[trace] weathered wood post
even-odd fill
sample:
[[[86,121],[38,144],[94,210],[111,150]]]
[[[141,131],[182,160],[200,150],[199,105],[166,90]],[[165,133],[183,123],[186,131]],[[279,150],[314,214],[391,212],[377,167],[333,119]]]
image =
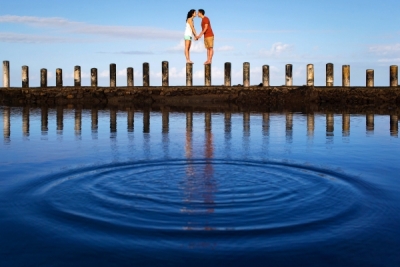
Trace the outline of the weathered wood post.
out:
[[[191,63],[186,63],[186,86],[190,86],[189,87],[193,86],[193,64]]]
[[[163,61],[162,64],[162,86],[164,87],[168,87],[169,85],[169,65],[168,61]]]
[[[63,87],[63,77],[62,70],[61,68],[57,68],[56,71],[56,87]]]
[[[98,85],[98,72],[97,68],[92,68],[91,71],[91,87],[97,87]]]
[[[265,87],[269,87],[270,85],[270,76],[269,65],[263,65],[262,70],[262,76],[263,86]]]
[[[285,84],[287,86],[292,86],[293,84],[293,80],[292,71],[293,67],[292,64],[287,64],[286,67]]]
[[[41,86],[42,88],[46,88],[47,86],[47,70],[48,69],[42,68],[40,73],[41,81]]]
[[[231,85],[231,64],[230,62],[226,62],[225,64],[224,71],[224,84],[226,87],[230,87]]]
[[[134,85],[134,69],[132,67],[128,67],[127,70],[127,86],[129,87],[133,87]]]
[[[149,63],[143,63],[143,86],[146,87],[150,86],[150,70]]]
[[[390,130],[391,136],[398,136],[398,123],[399,119],[398,115],[390,115]]]
[[[110,63],[110,87],[116,87],[116,64],[112,63],[111,65]]]
[[[390,87],[397,87],[398,85],[398,67],[397,65],[393,65],[391,66],[390,67]]]
[[[243,65],[243,86],[245,87],[249,87],[250,85],[250,64],[249,62],[245,62]]]
[[[61,106],[57,106],[56,115],[56,119],[57,131],[59,135],[63,130],[63,126],[64,126],[63,122],[64,112],[64,108]]]
[[[211,76],[212,78],[211,71],[211,64],[207,64],[203,66],[205,66],[205,86],[211,86]]]
[[[308,64],[307,67],[307,80],[306,82],[307,86],[314,86],[314,65],[312,64]]]
[[[24,136],[29,136],[30,128],[30,107],[28,106],[24,106],[22,112],[22,131]]]
[[[115,108],[110,108],[110,132],[113,133],[117,132],[117,109]]]
[[[29,67],[27,66],[22,66],[22,88],[29,88]]]
[[[331,87],[334,86],[334,65],[332,63],[328,63],[327,65],[326,63],[326,85],[327,87]]]
[[[350,114],[346,113],[343,113],[342,116],[342,135],[345,136],[349,136],[350,134]]]
[[[128,132],[133,132],[134,130],[134,112],[133,108],[128,108],[127,113],[127,122]]]
[[[10,65],[9,61],[3,61],[3,87],[7,88],[10,87]]]
[[[350,65],[343,65],[342,68],[342,87],[350,87]]]
[[[74,86],[77,87],[81,87],[81,67],[79,66],[75,66],[74,69]]]
[[[372,69],[368,69],[366,72],[366,87],[374,87],[374,70]]]
[[[366,117],[366,128],[367,132],[371,132],[374,131],[374,114],[367,114]]]

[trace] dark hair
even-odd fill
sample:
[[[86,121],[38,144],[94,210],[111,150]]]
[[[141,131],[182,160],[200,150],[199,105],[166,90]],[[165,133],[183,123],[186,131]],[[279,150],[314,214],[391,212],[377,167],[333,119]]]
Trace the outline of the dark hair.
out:
[[[188,12],[187,16],[186,21],[190,18],[192,17],[195,12],[195,11],[196,10],[192,9]]]
[[[198,12],[202,14],[204,16],[205,15],[205,11],[203,9],[199,9]]]

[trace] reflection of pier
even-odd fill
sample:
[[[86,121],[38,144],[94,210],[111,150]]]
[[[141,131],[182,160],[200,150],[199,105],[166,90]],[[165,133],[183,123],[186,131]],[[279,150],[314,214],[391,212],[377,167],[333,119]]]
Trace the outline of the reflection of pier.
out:
[[[49,126],[49,122],[53,120],[52,116],[55,116],[55,128],[58,134],[62,134],[64,130],[64,109],[69,110],[73,109],[74,119],[73,129],[78,137],[82,134],[82,117],[90,113],[92,133],[97,133],[99,126],[99,108],[91,108],[88,112],[80,106],[73,107],[69,106],[65,108],[60,106],[50,110],[46,105],[39,108],[34,108],[26,106],[17,110],[21,113],[11,112],[12,108],[8,107],[3,107],[3,134],[5,139],[9,139],[11,135],[12,118],[19,117],[22,123],[22,135],[26,137],[31,134],[31,116],[36,116],[40,113],[40,130],[42,135],[46,135],[53,126]],[[126,116],[126,128],[127,132],[133,132],[135,128],[134,123],[135,112],[142,115],[143,121],[143,133],[150,133],[150,126],[152,113],[150,109],[136,110],[132,108],[126,108],[122,110],[115,108],[109,108],[109,125],[111,133],[116,133],[118,116]],[[229,111],[224,113],[223,130],[225,145],[228,152],[232,136],[232,131],[237,130],[232,122],[232,116],[233,112]],[[170,117],[171,109],[165,107],[161,109],[161,128],[164,138],[167,138],[170,131]],[[295,120],[294,116],[292,112],[285,112],[285,134],[287,142],[292,142],[294,133],[293,129]],[[251,124],[251,112],[242,112],[243,122],[242,128],[244,144],[250,140]],[[253,115],[261,117],[261,130],[263,136],[269,136],[271,124],[271,113],[264,112]],[[208,111],[203,113],[204,118],[205,139],[212,143],[212,112]],[[349,112],[342,112],[341,118],[342,122],[342,136],[349,137],[351,130],[351,116]],[[331,141],[334,134],[335,114],[330,112],[325,114],[326,120],[326,135]],[[316,113],[310,113],[306,115],[307,120],[306,129],[308,138],[313,137],[316,127]],[[391,136],[398,136],[399,115],[395,114],[391,114],[389,127]],[[373,133],[375,129],[375,115],[368,112],[365,116],[366,133],[369,134]],[[193,132],[193,120],[194,112],[186,112],[186,125],[188,134]],[[55,113],[50,111],[55,109]]]

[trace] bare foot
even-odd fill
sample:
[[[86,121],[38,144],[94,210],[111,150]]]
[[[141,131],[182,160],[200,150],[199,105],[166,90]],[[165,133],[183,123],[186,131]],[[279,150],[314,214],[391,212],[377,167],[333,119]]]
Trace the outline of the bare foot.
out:
[[[193,62],[189,60],[190,61],[188,61],[185,63],[194,64]]]
[[[211,62],[209,61],[207,61],[203,64],[206,65],[211,64]]]

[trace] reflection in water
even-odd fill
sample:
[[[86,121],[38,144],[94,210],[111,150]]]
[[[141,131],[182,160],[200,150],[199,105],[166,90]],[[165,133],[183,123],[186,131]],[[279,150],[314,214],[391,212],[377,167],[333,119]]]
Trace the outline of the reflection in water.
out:
[[[143,133],[150,133],[150,110],[146,109],[143,112]]]
[[[214,172],[212,160],[214,155],[213,138],[212,129],[211,112],[206,112],[205,117],[205,157],[206,161],[204,175],[205,182],[204,203],[209,204],[207,210],[208,213],[214,213],[214,196],[213,196],[215,189]],[[206,230],[213,230],[210,228],[206,227]]]
[[[312,113],[308,114],[307,115],[307,136],[311,138],[312,137],[314,136],[315,124],[315,118],[314,114],[310,114]]]
[[[343,137],[346,137],[350,135],[350,114],[345,113],[343,114],[342,115],[342,133]]]
[[[4,107],[3,110],[3,133],[4,139],[6,142],[10,141],[10,107]]]
[[[250,134],[250,113],[248,112],[244,112],[243,115],[243,128],[244,136],[248,137]]]
[[[76,108],[75,111],[75,128],[74,126],[75,134],[77,135],[81,135],[82,123],[82,109],[80,108]]]
[[[329,136],[333,136],[334,134],[334,114],[332,113],[327,113],[326,116],[326,135]]]
[[[270,114],[268,113],[263,113],[262,116],[262,132],[264,136],[269,136],[270,122]]]
[[[133,108],[127,108],[127,126],[128,132],[133,132],[134,130],[134,112]]]
[[[390,115],[390,130],[391,136],[397,137],[398,135],[398,122],[399,118],[398,115]]]
[[[169,110],[166,108],[165,107],[162,111],[162,133],[168,133],[169,131]]]
[[[111,108],[110,111],[110,132],[112,133],[116,133],[117,129],[117,110],[113,108]],[[112,136],[115,137],[115,135]]]
[[[62,133],[64,126],[63,118],[64,116],[64,110],[62,106],[58,106],[56,110],[56,118],[57,130],[58,134],[62,134]]]
[[[193,112],[186,112],[186,136],[185,151],[186,157],[188,160],[192,159],[192,140],[193,122]],[[191,164],[188,164],[189,167],[190,165],[190,170],[194,169],[193,168]]]
[[[224,136],[225,154],[228,159],[231,155],[231,152],[230,154],[231,148],[232,130],[232,116],[231,112],[228,111],[224,113]]]
[[[48,107],[44,106],[42,106],[41,109],[41,129],[42,135],[43,135],[47,134],[48,130]]]
[[[30,125],[30,109],[28,105],[27,107],[23,107],[22,114],[22,128],[23,136],[27,137],[28,135],[29,137]]]
[[[293,113],[289,112],[287,113],[286,114],[286,139],[287,143],[292,143],[293,139]]]
[[[374,114],[367,114],[366,117],[366,127],[367,133],[372,133],[374,130]]]

